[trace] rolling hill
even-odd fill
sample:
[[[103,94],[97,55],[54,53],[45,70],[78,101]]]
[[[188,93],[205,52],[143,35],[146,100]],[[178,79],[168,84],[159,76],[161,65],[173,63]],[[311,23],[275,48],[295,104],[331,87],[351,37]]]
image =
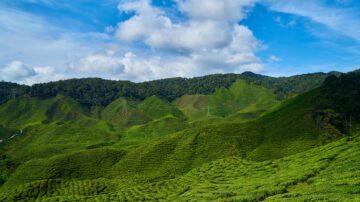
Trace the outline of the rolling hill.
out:
[[[260,114],[275,106],[279,102],[276,98],[276,95],[270,90],[262,86],[248,83],[243,80],[237,80],[228,89],[223,87],[216,90],[213,94],[205,95],[186,95],[175,100],[175,104],[190,120],[203,119],[207,117],[225,117],[237,113],[247,113]]]
[[[215,75],[186,80],[177,78],[136,84],[95,79],[60,81],[64,86],[60,88],[56,82],[29,87],[26,93],[17,95],[0,106],[0,138],[5,139],[0,144],[0,201],[115,201],[165,200],[195,201],[256,201],[267,200],[279,201],[294,200],[298,201],[344,199],[350,194],[350,199],[358,200],[358,172],[350,172],[358,169],[359,137],[358,97],[360,76],[356,73],[340,75],[333,73],[326,79],[327,74],[314,74],[280,78],[267,77],[247,72],[240,75]],[[331,174],[335,178],[326,184]],[[68,90],[75,85],[77,90]]]

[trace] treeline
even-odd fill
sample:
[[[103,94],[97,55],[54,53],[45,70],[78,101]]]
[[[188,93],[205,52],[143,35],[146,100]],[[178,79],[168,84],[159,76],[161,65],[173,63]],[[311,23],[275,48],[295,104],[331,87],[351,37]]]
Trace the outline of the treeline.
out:
[[[319,95],[316,99],[316,103],[314,113],[313,115],[318,125],[328,133],[334,137],[338,136],[342,134],[351,134],[355,129],[356,123],[360,122],[360,71],[340,75],[339,77],[331,75],[332,76],[327,77],[323,84],[319,89]]]
[[[218,74],[187,79],[188,78],[171,78],[139,83],[135,83],[128,81],[114,81],[95,78],[75,79],[65,80],[34,85],[30,87],[5,82],[1,82],[0,91],[3,102],[14,97],[25,96],[37,97],[44,99],[53,97],[58,94],[62,94],[70,97],[77,101],[81,104],[88,107],[95,106],[105,106],[119,97],[127,97],[142,100],[150,96],[155,95],[159,96],[171,101],[186,94],[208,94],[213,92],[218,88],[231,86],[237,79],[243,79],[251,83],[258,84],[273,90],[277,94],[279,99],[296,94],[304,92],[319,86],[329,74],[321,73],[308,74],[290,77],[282,77],[278,78],[260,75],[249,72],[239,74]],[[14,95],[13,88],[17,89]]]
[[[11,99],[28,94],[30,90],[30,88],[29,86],[21,85],[14,83],[2,81],[0,83],[0,104],[1,104]]]
[[[318,100],[318,107],[323,108],[330,108],[334,110],[338,113],[343,114],[356,120],[360,120],[360,73],[353,72],[353,73],[344,74],[338,77],[334,76],[330,76],[326,79],[321,87],[321,99]]]

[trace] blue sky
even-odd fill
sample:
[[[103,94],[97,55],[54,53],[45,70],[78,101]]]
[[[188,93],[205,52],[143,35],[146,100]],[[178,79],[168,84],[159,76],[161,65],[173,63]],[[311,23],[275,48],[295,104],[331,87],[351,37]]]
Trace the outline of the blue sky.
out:
[[[353,0],[182,0],[108,0],[101,1],[89,0],[1,0],[0,5],[0,80],[4,80],[29,84],[69,78],[90,77],[101,77],[106,79],[141,81],[172,77],[192,77],[215,73],[238,73],[248,71],[275,76],[285,76],[312,72],[349,71],[360,68],[360,2]]]

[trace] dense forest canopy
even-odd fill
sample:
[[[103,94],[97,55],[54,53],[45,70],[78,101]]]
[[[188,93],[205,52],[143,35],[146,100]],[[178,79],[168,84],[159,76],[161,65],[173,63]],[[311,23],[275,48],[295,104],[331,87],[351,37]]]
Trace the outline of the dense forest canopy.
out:
[[[318,102],[318,107],[323,109],[330,108],[336,112],[343,115],[350,117],[350,116],[355,119],[360,120],[360,72],[352,72],[354,73],[344,74],[338,77],[334,76],[330,76],[326,79],[321,87],[321,96]]]
[[[320,85],[329,74],[323,73],[319,73],[307,74],[289,77],[280,77],[278,78],[260,75],[250,72],[245,72],[241,74],[218,74],[192,78],[173,78],[150,81],[139,83],[135,83],[128,81],[118,81],[106,80],[97,78],[74,79],[38,84],[36,84],[30,87],[7,82],[0,82],[0,93],[1,97],[0,104],[14,97],[25,96],[37,97],[43,99],[53,97],[58,94],[62,94],[70,97],[87,107],[98,106],[105,106],[119,97],[127,97],[142,100],[153,95],[159,96],[171,101],[185,94],[207,94],[212,93],[218,88],[223,87],[227,88],[237,80],[242,79],[254,84],[258,84],[273,90],[280,99],[296,94],[307,91]],[[332,72],[331,75],[337,75],[337,72]]]

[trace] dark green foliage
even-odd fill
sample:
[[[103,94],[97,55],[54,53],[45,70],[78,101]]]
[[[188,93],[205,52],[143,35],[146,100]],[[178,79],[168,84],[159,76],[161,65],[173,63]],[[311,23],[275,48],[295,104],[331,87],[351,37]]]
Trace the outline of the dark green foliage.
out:
[[[342,134],[349,133],[353,132],[350,130],[354,130],[358,129],[353,127],[360,119],[360,73],[351,72],[353,73],[344,74],[339,77],[334,76],[330,76],[325,80],[324,84],[320,87],[320,91],[321,91],[317,100],[314,112],[314,116],[320,126],[324,127],[332,127]]]
[[[22,96],[26,94],[30,89],[30,87],[13,83],[2,81],[0,81],[0,104],[1,104],[11,99],[14,99],[20,96]]]
[[[235,81],[241,79],[256,84],[261,85],[275,92],[279,99],[283,99],[289,96],[305,92],[319,86],[328,75],[324,73],[318,73],[302,75],[290,77],[283,77],[277,78],[255,74],[250,72],[246,72],[241,74],[218,74],[188,79],[186,78],[176,78],[164,79],[140,83],[134,83],[127,81],[113,81],[96,78],[76,79],[65,80],[40,84],[36,84],[30,87],[10,83],[2,82],[3,87],[0,84],[0,95],[4,95],[3,100],[0,100],[0,103],[7,101],[11,96],[13,88],[19,89],[15,96],[22,96],[27,95],[44,99],[54,97],[59,94],[70,97],[86,107],[99,106],[106,106],[113,101],[120,97],[134,98],[142,100],[154,95],[164,98],[170,101],[187,94],[209,94],[215,92],[215,90],[222,87],[227,88],[231,86]]]
[[[127,96],[131,97],[132,95],[129,93],[133,87],[133,83],[126,81],[114,81],[106,80],[95,78],[88,78],[86,79],[74,79],[55,82],[46,83],[42,84],[36,84],[32,86],[30,91],[30,95],[34,97],[38,97],[44,99],[53,97],[59,94],[62,94],[72,98],[81,104],[88,107],[93,106],[105,106],[120,96]]]
[[[16,132],[15,130],[7,128],[1,125],[0,126],[0,140],[4,140],[8,138]]]
[[[319,108],[332,108],[337,112],[352,117],[356,120],[360,120],[360,73],[350,73],[348,74],[344,74],[339,77],[331,76],[327,78],[321,88],[321,100],[319,100],[318,105]]]

